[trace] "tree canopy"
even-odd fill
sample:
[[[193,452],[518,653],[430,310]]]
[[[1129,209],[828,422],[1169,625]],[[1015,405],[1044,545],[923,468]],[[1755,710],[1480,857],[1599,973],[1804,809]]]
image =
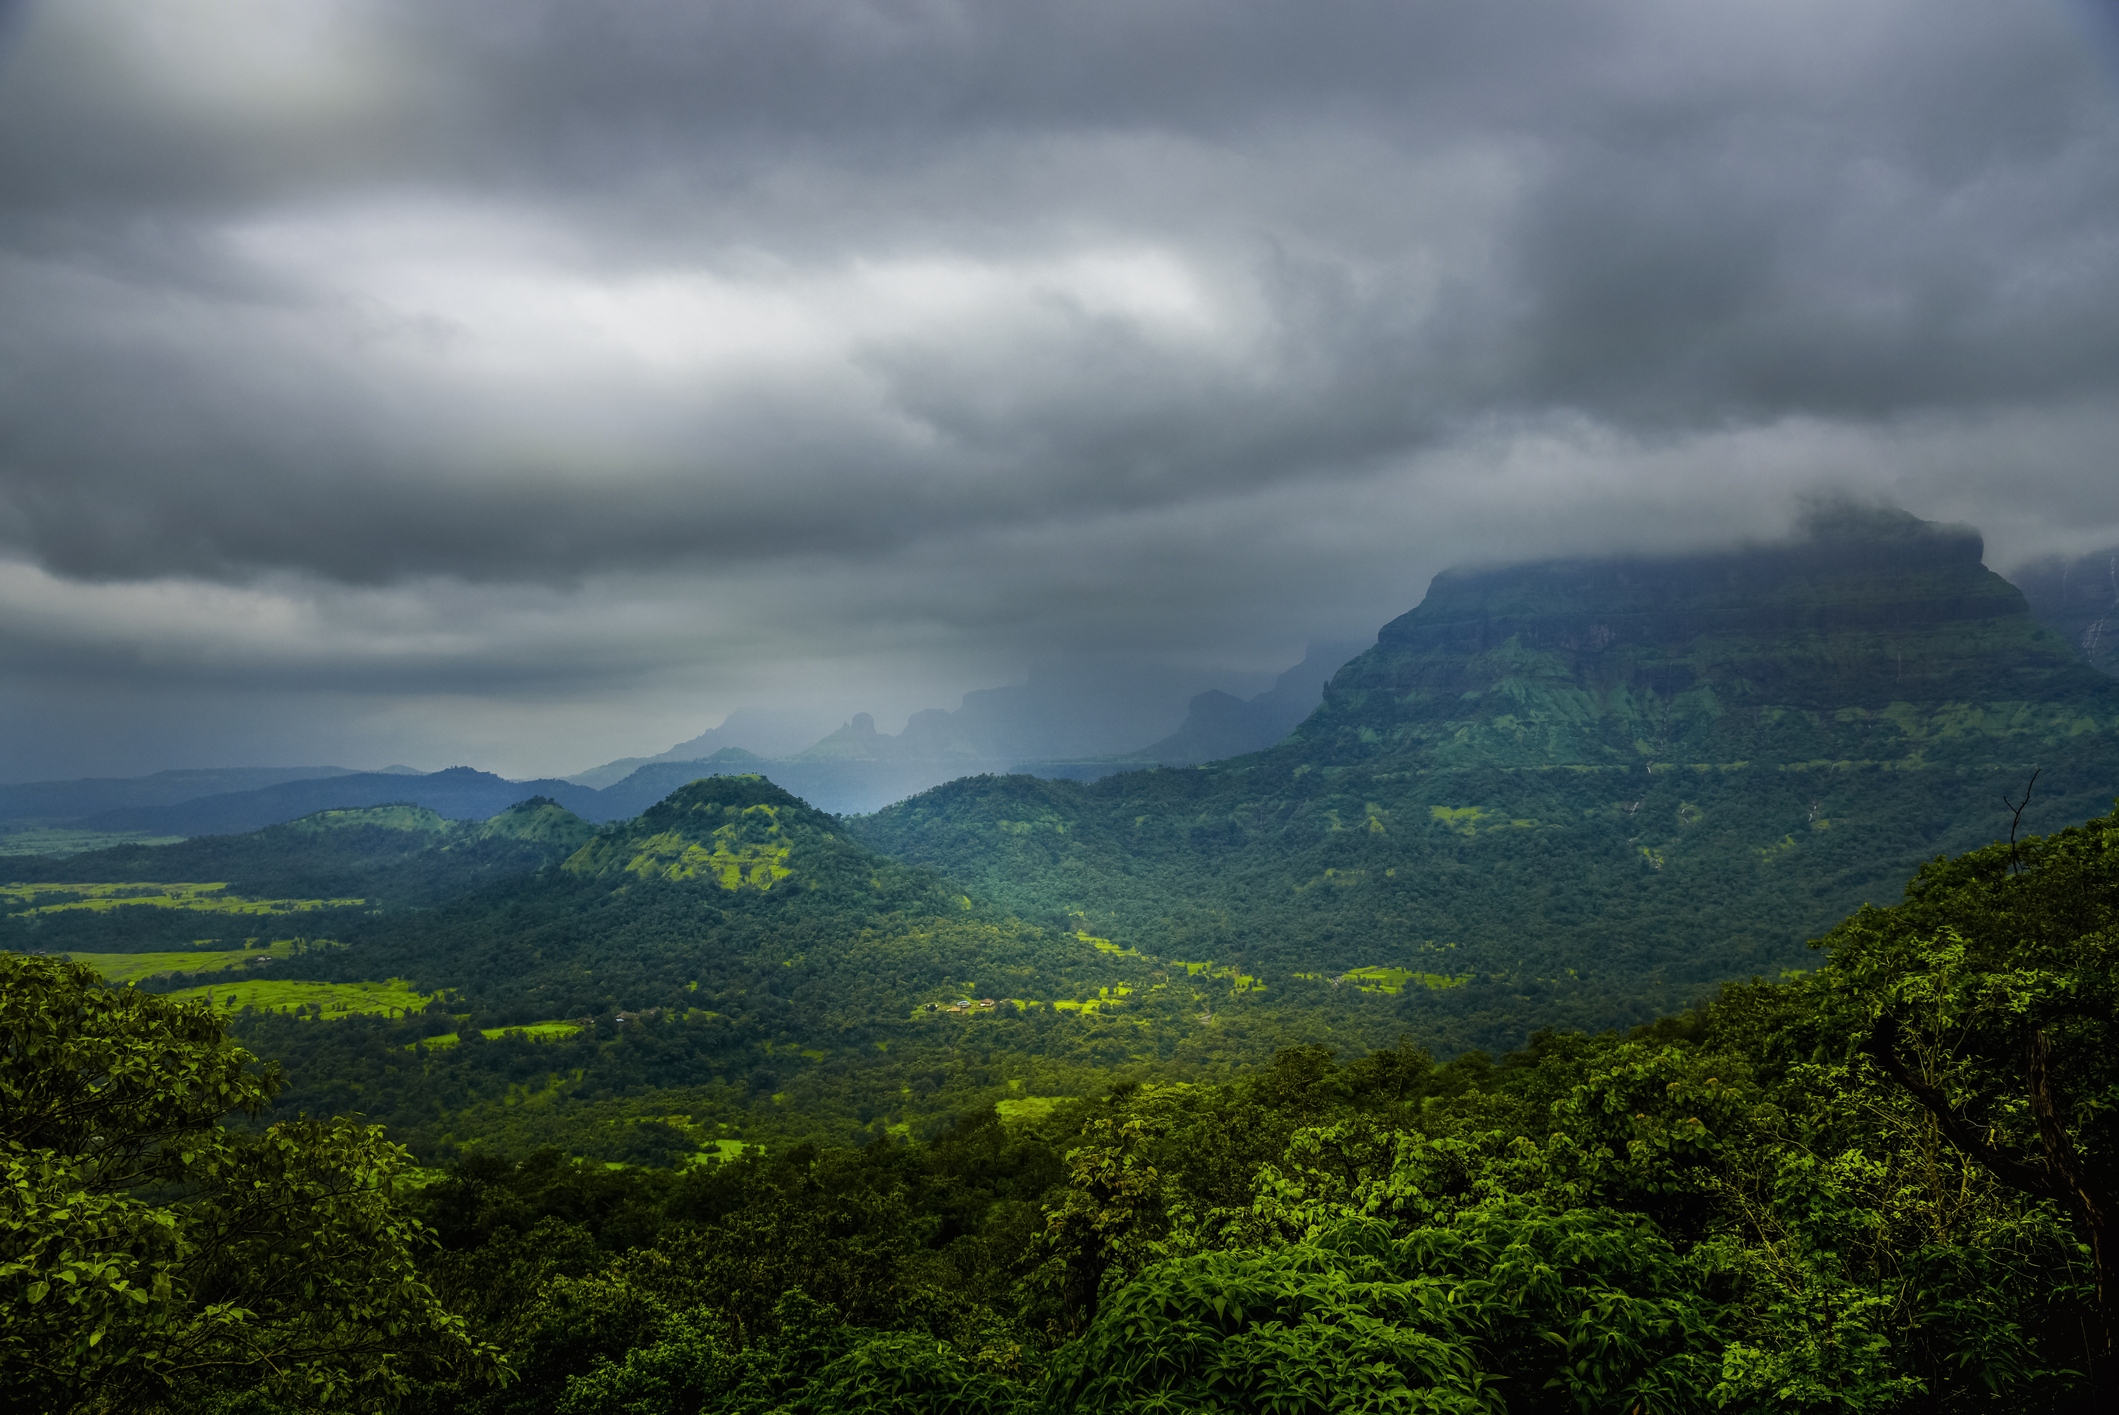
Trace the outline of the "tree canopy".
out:
[[[220,1391],[266,1389],[291,1408],[348,1408],[393,1395],[442,1373],[487,1378],[502,1372],[494,1350],[471,1339],[421,1278],[415,1260],[424,1231],[392,1198],[406,1156],[374,1127],[299,1119],[244,1136],[216,1124],[228,1112],[261,1109],[277,1087],[277,1074],[228,1041],[212,1009],[104,986],[90,969],[59,960],[0,954],[0,1300],[9,1316],[0,1330],[0,1379],[14,1396],[51,1411],[198,1409]]]

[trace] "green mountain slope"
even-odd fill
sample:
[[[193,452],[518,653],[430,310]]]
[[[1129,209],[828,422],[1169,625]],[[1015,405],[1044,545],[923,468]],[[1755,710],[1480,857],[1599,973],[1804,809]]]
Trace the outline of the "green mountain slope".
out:
[[[589,823],[549,798],[539,796],[517,803],[477,825],[471,833],[472,840],[512,840],[562,850],[577,850],[594,835],[595,829]]]
[[[2006,835],[2012,821],[2003,801],[2041,771],[2023,829],[2047,829],[2102,812],[2119,786],[2119,689],[2028,614],[2021,594],[1981,565],[1978,535],[1892,513],[1839,514],[1792,544],[1666,561],[1572,561],[1438,575],[1428,597],[1332,679],[1321,707],[1277,748],[1200,768],[1132,773],[1085,785],[1014,777],[956,781],[852,825],[877,848],[941,869],[1034,918],[1081,914],[1101,933],[1152,954],[1330,975],[1366,965],[1475,979],[1461,989],[1407,989],[1398,1006],[1427,1025],[1484,1016],[1486,1045],[1511,1045],[1535,1021],[1632,1020],[1721,978],[1804,964],[1802,942],[1865,902],[1890,903],[1919,861]]]

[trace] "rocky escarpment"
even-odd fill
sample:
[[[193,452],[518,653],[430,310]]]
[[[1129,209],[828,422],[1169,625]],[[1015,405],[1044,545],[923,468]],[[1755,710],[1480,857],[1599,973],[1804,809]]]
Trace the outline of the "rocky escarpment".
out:
[[[2025,592],[2033,615],[2076,647],[2091,667],[2109,676],[2119,677],[2119,545],[2074,559],[2050,558],[2024,566],[2012,576]]]
[[[1438,575],[1421,606],[1383,627],[1376,647],[1347,665],[1328,686],[1323,706],[1296,734],[1307,750],[1343,763],[1400,760],[1431,767],[1836,761],[1936,764],[2035,761],[2057,748],[2112,741],[2119,726],[2119,687],[2089,669],[2067,641],[2033,617],[2022,592],[1981,564],[1982,541],[1974,530],[1922,522],[1902,512],[1864,511],[1817,519],[1799,541],[1682,558],[1558,561]]]

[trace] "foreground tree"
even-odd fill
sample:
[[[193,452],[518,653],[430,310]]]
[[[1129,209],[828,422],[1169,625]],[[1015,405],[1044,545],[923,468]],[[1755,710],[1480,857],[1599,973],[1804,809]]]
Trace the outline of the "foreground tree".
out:
[[[475,1343],[419,1277],[411,1257],[424,1232],[392,1203],[392,1186],[409,1158],[374,1128],[299,1120],[247,1137],[218,1126],[230,1111],[260,1112],[279,1079],[225,1039],[225,1023],[208,1007],[104,987],[93,970],[58,959],[0,954],[0,1310],[0,1390],[20,1408],[65,1411],[200,1409],[223,1391],[262,1390],[283,1407],[374,1408],[435,1375],[498,1378],[505,1374],[492,1348]]]
[[[1824,940],[1833,964],[1822,975],[1845,1033],[1888,1080],[1924,1108],[1949,1143],[2003,1184],[2068,1212],[2092,1259],[2101,1329],[2090,1338],[2091,1384],[2108,1389],[2119,1380],[2113,1333],[2119,1322],[2119,812],[2052,836],[1994,847],[1925,867],[1897,908],[1862,910]]]

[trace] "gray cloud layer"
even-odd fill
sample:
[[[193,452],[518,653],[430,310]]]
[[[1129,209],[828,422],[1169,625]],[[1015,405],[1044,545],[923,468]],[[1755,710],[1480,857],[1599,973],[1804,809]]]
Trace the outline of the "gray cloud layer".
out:
[[[902,714],[1046,662],[1111,655],[1277,669],[1309,638],[1359,634],[1413,603],[1431,572],[1457,559],[1696,543],[1777,527],[1803,493],[1834,485],[1982,526],[1999,561],[2119,540],[2119,108],[2109,13],[2068,3],[1346,3],[728,3],[427,0],[80,0],[16,13],[0,71],[0,638],[22,731],[6,776],[231,760],[264,739],[242,715],[302,713],[311,755],[466,755],[528,773],[663,747],[739,705],[797,699]],[[117,686],[143,705],[101,756],[67,705]],[[206,705],[158,728],[157,695]]]

